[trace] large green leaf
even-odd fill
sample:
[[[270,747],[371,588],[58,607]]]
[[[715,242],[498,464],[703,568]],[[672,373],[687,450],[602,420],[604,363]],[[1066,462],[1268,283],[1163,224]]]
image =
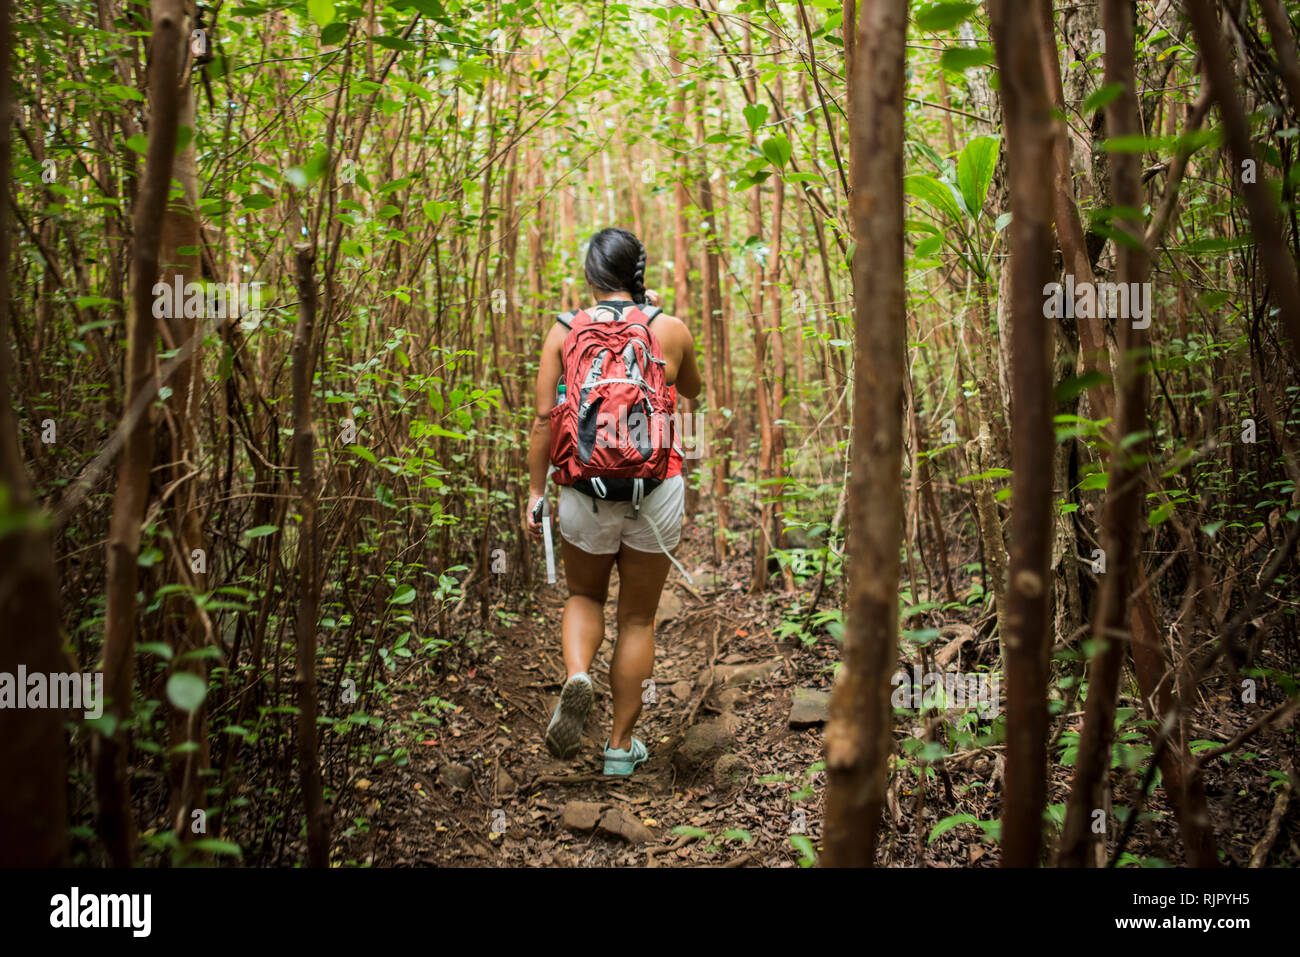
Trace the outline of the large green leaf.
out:
[[[168,680],[166,688],[166,694],[171,703],[179,709],[189,712],[195,711],[202,703],[206,696],[207,688],[206,682],[198,675],[185,671],[177,671]]]
[[[310,16],[319,26],[323,27],[331,23],[335,17],[335,9],[333,0],[307,0],[307,8]]]
[[[978,3],[968,2],[938,2],[918,10],[913,18],[917,29],[923,32],[936,32],[954,29],[967,19],[978,7]]]
[[[792,153],[792,147],[787,137],[781,134],[777,135],[762,142],[761,149],[765,157],[776,167],[783,168],[790,160]]]
[[[951,187],[933,177],[923,174],[915,174],[905,177],[905,186],[906,192],[924,201],[945,215],[954,222],[961,222],[965,216],[955,197]]]
[[[958,184],[966,206],[972,217],[978,220],[986,196],[991,183],[998,156],[998,138],[993,136],[981,136],[973,139],[962,149],[958,161]]]
[[[994,61],[994,56],[990,48],[979,46],[974,47],[948,47],[940,54],[940,63],[941,67],[952,72],[961,73],[968,69],[988,65]]]
[[[768,107],[762,103],[747,105],[742,111],[744,116],[751,131],[756,131],[765,121],[769,113]]]

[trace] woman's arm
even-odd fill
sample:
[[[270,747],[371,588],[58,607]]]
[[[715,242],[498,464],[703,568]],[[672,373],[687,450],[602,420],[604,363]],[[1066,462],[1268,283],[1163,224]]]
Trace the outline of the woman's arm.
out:
[[[550,430],[550,412],[555,404],[557,387],[562,370],[562,344],[568,329],[556,322],[548,333],[541,352],[535,392],[535,413],[529,436],[528,462],[530,491],[525,526],[530,533],[538,538],[542,535],[541,525],[533,521],[532,513],[537,501],[544,493],[549,460]]]
[[[691,399],[697,398],[702,390],[702,380],[697,361],[693,337],[685,323],[674,317],[670,317],[671,321],[670,325],[672,340],[679,348],[681,357],[678,366],[677,374],[674,384],[679,395]]]

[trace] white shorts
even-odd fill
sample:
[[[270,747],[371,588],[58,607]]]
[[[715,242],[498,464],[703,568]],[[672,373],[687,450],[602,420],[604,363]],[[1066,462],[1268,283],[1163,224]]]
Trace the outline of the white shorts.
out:
[[[566,486],[560,488],[557,519],[563,539],[586,553],[605,555],[617,553],[622,545],[647,553],[658,553],[675,548],[679,543],[684,511],[685,487],[683,477],[679,474],[668,478],[643,499],[638,517],[632,519],[632,503],[599,500]]]

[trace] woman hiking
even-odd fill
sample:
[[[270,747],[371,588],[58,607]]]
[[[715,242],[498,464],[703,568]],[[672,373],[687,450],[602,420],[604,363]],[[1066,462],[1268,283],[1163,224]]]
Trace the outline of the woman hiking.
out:
[[[575,755],[594,695],[589,670],[604,639],[604,607],[612,567],[619,566],[618,631],[610,668],[613,709],[612,728],[604,750],[604,774],[629,775],[649,757],[645,744],[631,733],[641,712],[643,685],[654,667],[654,617],[685,516],[682,456],[671,422],[677,393],[692,399],[700,394],[701,382],[691,333],[682,321],[662,313],[648,298],[644,283],[646,252],[639,238],[624,229],[608,228],[591,237],[584,269],[596,305],[560,316],[544,338],[536,385],[536,413],[529,440],[530,498],[525,522],[528,533],[541,538],[540,512],[550,466],[560,487],[557,517],[568,593],[561,625],[566,680],[546,733],[547,748],[564,760]]]

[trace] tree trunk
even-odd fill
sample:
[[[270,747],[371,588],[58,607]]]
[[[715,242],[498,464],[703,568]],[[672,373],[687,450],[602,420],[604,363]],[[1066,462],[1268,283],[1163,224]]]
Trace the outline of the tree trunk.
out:
[[[1226,141],[1233,157],[1234,175],[1239,177],[1261,261],[1264,267],[1286,336],[1290,341],[1293,361],[1300,364],[1300,281],[1297,277],[1296,266],[1282,235],[1277,208],[1254,155],[1245,116],[1238,100],[1220,29],[1216,4],[1209,0],[1187,0],[1187,11],[1195,32],[1206,80],[1222,115]]]
[[[314,468],[311,405],[312,364],[317,293],[314,272],[315,252],[306,243],[295,247],[299,311],[292,347],[294,426],[294,458],[298,473],[301,516],[297,562],[299,597],[295,627],[297,655],[296,683],[298,696],[298,747],[302,793],[307,826],[308,864],[312,867],[328,868],[329,840],[329,815],[323,800],[318,752],[317,697],[315,663],[320,581],[317,533],[317,486]]]
[[[120,457],[108,541],[104,652],[105,713],[117,721],[112,734],[97,737],[96,780],[101,834],[113,866],[129,866],[133,860],[135,839],[126,778],[126,739],[120,723],[130,715],[135,654],[137,565],[141,528],[148,497],[153,437],[147,409],[157,387],[155,376],[156,323],[153,313],[153,287],[159,275],[159,249],[176,147],[179,112],[183,16],[182,4],[175,2],[154,10],[149,83],[150,127],[144,174],[136,206],[133,228],[132,307],[124,378],[127,392],[121,428],[126,436]]]
[[[1007,0],[990,3],[991,26],[1001,79],[1011,199],[1010,254],[1016,265],[1012,278],[1012,384],[1014,407],[1012,427],[1012,516],[1005,645],[1007,656],[1007,757],[1002,835],[1002,866],[1036,867],[1042,842],[1042,813],[1046,792],[1047,679],[1050,641],[1048,609],[1054,439],[1051,370],[1052,327],[1044,318],[1043,288],[1052,278],[1050,202],[1050,182],[1041,172],[1050,167],[1052,143],[1051,113],[1040,56],[1037,20]]]
[[[208,573],[195,571],[195,550],[202,550],[201,569],[215,558],[202,540],[201,477],[193,473],[202,458],[198,433],[199,348],[205,332],[202,319],[187,316],[184,308],[175,308],[163,327],[169,348],[191,350],[185,358],[179,357],[169,380],[168,417],[158,432],[154,468],[164,485],[175,487],[165,510],[174,541],[170,564],[179,580],[196,593],[203,590]],[[169,820],[177,837],[184,841],[207,833],[192,827],[193,812],[202,799],[202,775],[210,763],[206,700],[193,713],[165,703],[168,736],[175,758],[170,769]],[[193,134],[173,162],[173,178],[181,184],[182,195],[169,203],[163,219],[159,263],[163,281],[174,283],[179,275],[182,289],[189,282],[202,283],[195,138]],[[194,594],[181,593],[163,600],[161,637],[174,651],[172,673],[187,671],[207,681],[207,659],[193,654],[207,643],[207,628]],[[188,77],[180,84],[177,126],[196,129],[194,88]],[[187,0],[152,0],[155,11],[170,8],[187,18],[193,5]],[[184,64],[189,46],[189,27],[180,31],[181,60]]]
[[[1098,649],[1091,665],[1089,689],[1058,861],[1063,866],[1087,866],[1091,857],[1094,815],[1102,806],[1102,784],[1109,768],[1120,672],[1125,653],[1127,607],[1139,558],[1138,524],[1142,518],[1143,488],[1142,477],[1146,440],[1123,444],[1146,429],[1146,333],[1125,316],[1116,320],[1120,348],[1118,414],[1103,516],[1102,542],[1106,565],[1092,631]],[[1102,0],[1102,21],[1106,32],[1105,83],[1122,85],[1124,91],[1107,106],[1107,130],[1113,136],[1140,134],[1134,70],[1134,0]],[[1143,221],[1129,218],[1117,221],[1117,228],[1134,238],[1133,244],[1117,243],[1118,282],[1140,284],[1146,281],[1150,267],[1143,243]],[[1143,206],[1139,155],[1118,153],[1110,157],[1113,205],[1136,210]]]
[[[21,665],[30,673],[50,674],[67,671],[68,659],[62,652],[58,623],[60,618],[53,550],[49,532],[38,516],[18,443],[18,430],[9,390],[11,370],[7,323],[0,320],[0,493],[7,495],[6,511],[24,519],[0,538],[0,621],[4,621],[5,637],[0,643],[0,673],[15,675]],[[0,707],[0,765],[7,777],[0,791],[0,867],[51,867],[65,865],[68,851],[67,778],[64,730],[65,714],[52,708],[31,711]],[[13,42],[11,1],[0,0],[0,116],[7,118],[0,129],[0,182],[11,183],[11,70]],[[0,303],[10,304],[11,250],[10,206],[0,203]]]
[[[825,747],[828,778],[823,859],[827,866],[868,866],[873,865],[891,749],[890,673],[895,662],[903,504],[901,479],[906,330],[906,301],[903,233],[903,107],[907,0],[863,0],[857,24],[849,85],[853,110],[850,123],[851,217],[855,247],[852,265],[855,309],[854,437],[848,492],[848,584],[842,666],[834,683]]]

